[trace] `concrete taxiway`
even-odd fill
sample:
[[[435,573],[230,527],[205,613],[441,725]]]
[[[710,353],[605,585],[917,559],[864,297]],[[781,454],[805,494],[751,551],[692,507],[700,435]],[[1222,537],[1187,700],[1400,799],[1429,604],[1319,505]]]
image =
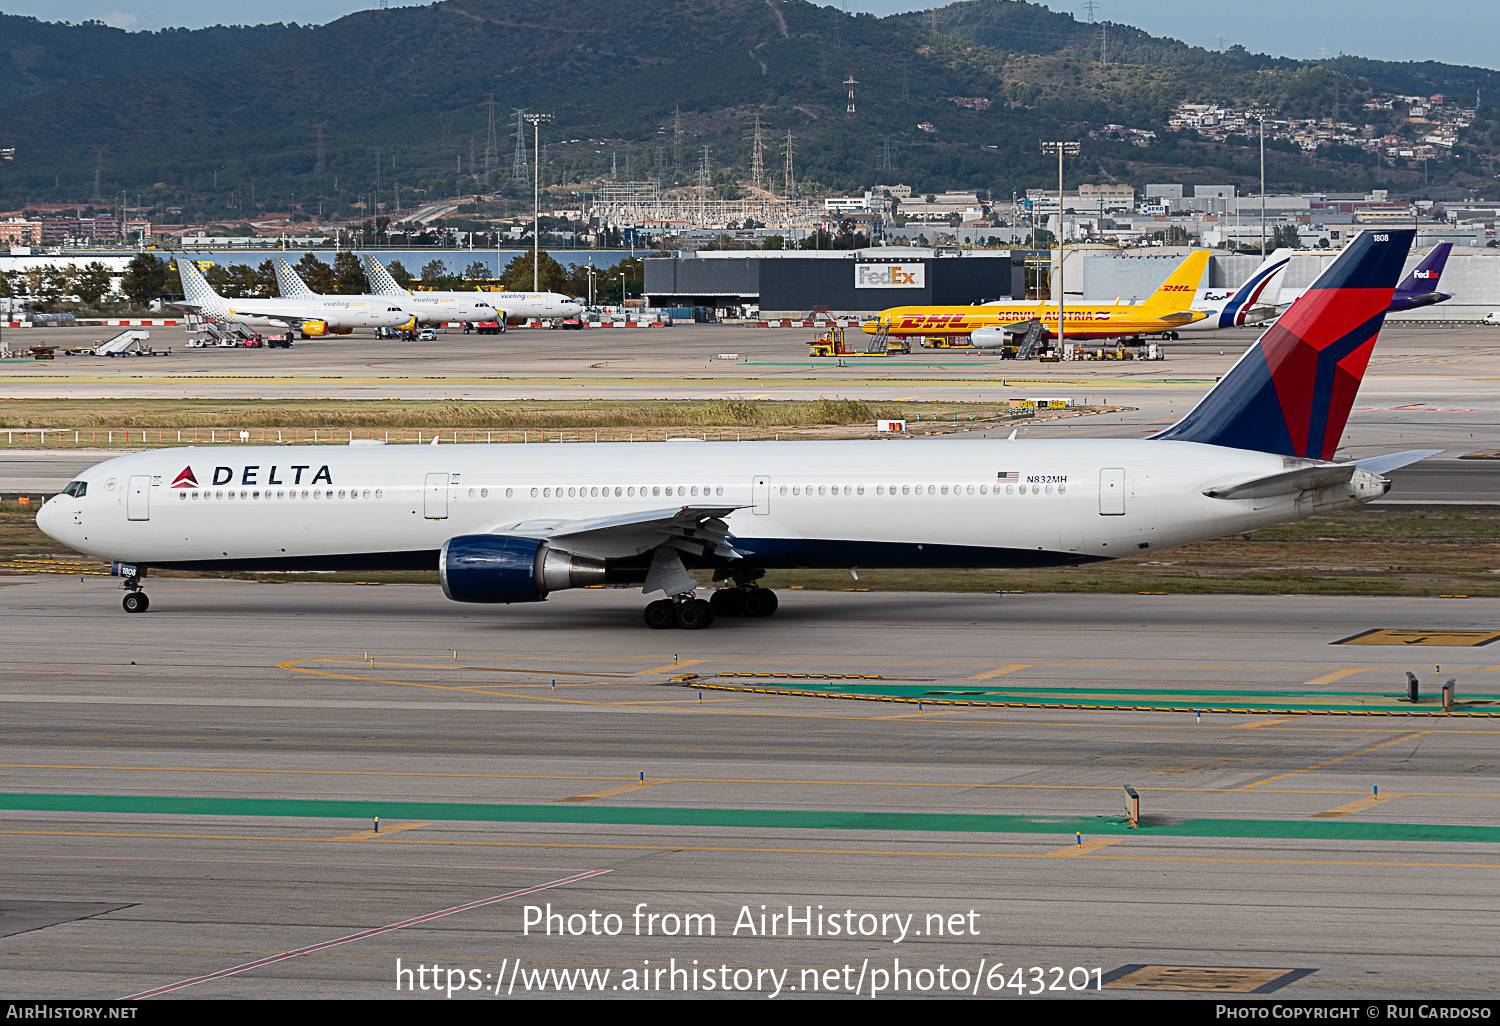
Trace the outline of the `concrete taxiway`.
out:
[[[436,589],[153,580],[151,614],[129,618],[105,582],[17,577],[0,580],[0,682],[6,902],[0,904],[0,979],[11,996],[116,997],[164,990],[162,997],[369,997],[395,994],[398,968],[442,966],[470,997],[555,992],[559,973],[609,971],[605,993],[660,967],[660,988],[704,994],[703,970],[754,996],[797,995],[896,986],[931,995],[961,967],[965,990],[1032,986],[1029,968],[1097,971],[1108,995],[1157,994],[1186,980],[1229,995],[1276,985],[1278,998],[1493,997],[1500,889],[1498,723],[1471,719],[934,708],[703,691],[673,677],[747,672],[877,675],[950,687],[1004,681],[1050,687],[1398,691],[1412,669],[1426,691],[1452,676],[1467,697],[1500,696],[1494,648],[1335,644],[1374,627],[1491,629],[1500,602],[1394,599],[786,593],[773,620],[724,620],[707,632],[650,632],[640,625],[641,596],[625,591],[569,592],[536,606],[481,608],[450,605]],[[787,936],[786,907],[822,916],[823,934]],[[528,905],[560,913],[550,936],[524,932]],[[713,915],[713,935],[682,935],[686,915]],[[1123,819],[1125,784],[1142,796],[1138,828]],[[830,935],[833,914],[858,936]]]

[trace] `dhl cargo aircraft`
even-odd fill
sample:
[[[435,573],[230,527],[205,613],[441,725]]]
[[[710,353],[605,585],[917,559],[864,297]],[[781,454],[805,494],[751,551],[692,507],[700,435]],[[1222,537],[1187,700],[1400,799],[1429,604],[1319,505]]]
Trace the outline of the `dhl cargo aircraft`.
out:
[[[916,306],[891,308],[863,324],[864,332],[898,337],[969,338],[976,347],[1009,345],[1039,324],[1046,338],[1057,338],[1058,308],[1056,302],[1036,301],[974,306]],[[1065,338],[1076,341],[1107,339],[1168,333],[1209,316],[1207,312],[1191,310],[1210,255],[1206,249],[1189,254],[1156,291],[1140,304],[1064,303]]]

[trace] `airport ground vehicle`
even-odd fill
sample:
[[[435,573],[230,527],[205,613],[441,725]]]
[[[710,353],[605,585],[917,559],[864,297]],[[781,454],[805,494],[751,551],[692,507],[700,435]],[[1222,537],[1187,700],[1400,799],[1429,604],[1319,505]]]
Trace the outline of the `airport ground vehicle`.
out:
[[[557,318],[552,319],[549,324],[549,328],[555,329],[574,330],[580,330],[584,328],[584,323],[580,317],[576,316]]]
[[[851,337],[846,335],[846,329],[841,325],[833,325],[809,344],[809,356],[822,358],[837,357],[881,357],[896,353],[910,353],[909,339],[878,336],[874,339],[865,339],[858,336]]]
[[[1384,473],[1433,454],[1425,449],[1334,463],[1335,454],[1415,230],[1363,231],[1184,418],[1149,439],[1103,438],[704,443],[608,443],[559,446],[253,446],[158,449],[116,457],[92,468],[37,512],[40,530],[78,551],[116,562],[128,612],[147,608],[141,584],[148,568],[251,571],[437,569],[446,596],[458,602],[496,604],[541,601],[554,591],[599,584],[635,585],[665,595],[643,612],[649,627],[701,629],[719,615],[766,615],[778,605],[757,583],[770,568],[1005,568],[1079,565],[1251,530],[1367,502],[1388,492]],[[709,603],[697,597],[696,568],[738,592]]]
[[[504,324],[497,320],[479,322],[475,324],[475,333],[482,335],[493,335],[502,333],[506,330]]]
[[[1488,325],[1495,325],[1500,324],[1500,311],[1490,311],[1481,319],[1481,323]]]
[[[435,341],[437,338],[437,333],[434,328],[428,327],[420,330],[417,334],[417,341]]]

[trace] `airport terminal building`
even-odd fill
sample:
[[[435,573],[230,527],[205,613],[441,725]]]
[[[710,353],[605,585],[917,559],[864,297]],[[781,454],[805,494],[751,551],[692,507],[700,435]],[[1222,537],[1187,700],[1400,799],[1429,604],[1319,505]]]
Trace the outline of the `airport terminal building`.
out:
[[[833,312],[870,313],[901,305],[966,305],[1025,296],[1025,252],[1020,250],[958,251],[900,247],[881,247],[850,251],[730,251],[681,254],[645,260],[644,293],[652,307],[707,307],[723,310],[758,308],[763,316],[796,315],[821,307]]]

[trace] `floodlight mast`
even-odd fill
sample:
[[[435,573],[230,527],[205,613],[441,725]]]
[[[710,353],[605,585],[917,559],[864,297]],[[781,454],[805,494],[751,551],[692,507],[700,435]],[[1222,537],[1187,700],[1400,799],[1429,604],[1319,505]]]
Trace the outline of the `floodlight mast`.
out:
[[[13,161],[15,152],[14,148],[0,148],[0,167],[9,162]],[[10,355],[8,345],[4,342],[3,333],[3,323],[0,323],[0,359],[8,359]],[[7,320],[14,311],[14,296],[8,305],[9,309],[0,318],[0,322]]]
[[[1058,311],[1057,343],[1058,355],[1061,355],[1065,337],[1064,312],[1065,307],[1064,268],[1063,165],[1064,155],[1078,155],[1081,150],[1081,143],[1077,141],[1041,141],[1041,153],[1050,154],[1055,152],[1058,158],[1058,198],[1059,202],[1058,221],[1058,258],[1056,267]]]
[[[540,235],[539,212],[539,177],[540,169],[539,124],[544,121],[549,122],[553,120],[553,114],[525,113],[523,118],[534,125],[534,147],[535,159],[533,163],[534,191],[534,217],[533,292],[539,292],[539,239]]]
[[[1267,226],[1265,180],[1265,142],[1264,131],[1266,118],[1273,112],[1270,108],[1254,107],[1247,111],[1248,116],[1256,118],[1259,123],[1260,196],[1261,202],[1261,256],[1263,261],[1266,255],[1267,243]]]

